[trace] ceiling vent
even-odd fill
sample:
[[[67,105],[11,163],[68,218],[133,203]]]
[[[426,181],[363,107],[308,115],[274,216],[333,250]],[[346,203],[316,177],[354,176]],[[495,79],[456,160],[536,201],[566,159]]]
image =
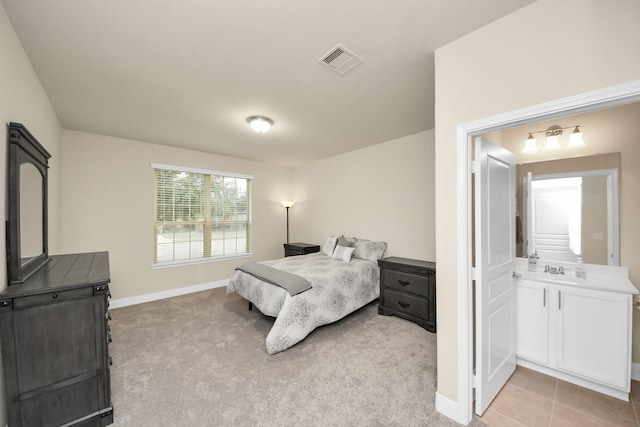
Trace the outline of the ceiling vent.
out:
[[[339,44],[321,58],[319,62],[334,71],[342,75],[346,74],[347,72],[364,61],[354,53],[343,46]]]

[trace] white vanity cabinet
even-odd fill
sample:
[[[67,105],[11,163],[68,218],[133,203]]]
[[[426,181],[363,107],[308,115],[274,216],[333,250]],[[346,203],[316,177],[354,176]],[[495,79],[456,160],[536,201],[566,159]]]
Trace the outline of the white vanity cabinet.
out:
[[[516,356],[546,365],[549,361],[548,353],[549,331],[549,307],[548,303],[549,293],[549,286],[543,283],[520,279],[516,283],[516,306],[517,314],[516,337]]]
[[[630,385],[631,316],[632,304],[631,295],[625,294],[565,286],[556,288],[558,305],[554,308],[556,331],[556,356],[555,365],[559,369],[618,388],[628,392]]]
[[[627,401],[630,388],[632,296],[637,291],[627,292],[599,289],[587,286],[585,280],[574,285],[559,284],[548,281],[520,278],[516,280],[517,310],[517,350],[518,364]]]

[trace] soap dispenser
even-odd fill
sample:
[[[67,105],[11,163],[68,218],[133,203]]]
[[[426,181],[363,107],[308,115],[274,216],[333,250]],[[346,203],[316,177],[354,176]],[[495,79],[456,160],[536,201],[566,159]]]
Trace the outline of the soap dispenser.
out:
[[[537,262],[539,258],[537,251],[533,251],[535,252],[529,256],[528,261],[528,271],[535,272],[537,271]]]
[[[576,278],[580,278],[585,279],[586,277],[586,269],[584,264],[580,255],[578,255],[576,260],[576,264],[575,271]]]

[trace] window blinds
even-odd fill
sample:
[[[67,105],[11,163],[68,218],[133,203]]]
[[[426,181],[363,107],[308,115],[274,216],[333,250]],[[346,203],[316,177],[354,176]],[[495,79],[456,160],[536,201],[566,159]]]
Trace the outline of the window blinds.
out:
[[[154,263],[162,263],[211,258],[222,258],[251,252],[250,196],[251,176],[163,165],[152,164],[155,173],[156,193],[156,215],[154,227]]]

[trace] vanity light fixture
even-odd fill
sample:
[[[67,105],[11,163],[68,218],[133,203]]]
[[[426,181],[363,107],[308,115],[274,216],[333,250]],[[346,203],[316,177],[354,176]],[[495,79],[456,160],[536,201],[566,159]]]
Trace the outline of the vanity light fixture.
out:
[[[544,133],[546,138],[546,142],[543,149],[546,150],[556,150],[560,148],[559,141],[559,137],[563,134],[563,130],[570,129],[574,129],[570,136],[570,140],[566,148],[573,148],[585,146],[579,126],[581,125],[575,125],[567,127],[560,127],[554,125],[545,130],[529,132],[524,146],[523,153],[530,153],[538,151],[537,142],[534,135],[540,133]]]
[[[263,116],[252,116],[247,118],[247,121],[255,132],[260,133],[267,133],[273,124],[273,120]]]

